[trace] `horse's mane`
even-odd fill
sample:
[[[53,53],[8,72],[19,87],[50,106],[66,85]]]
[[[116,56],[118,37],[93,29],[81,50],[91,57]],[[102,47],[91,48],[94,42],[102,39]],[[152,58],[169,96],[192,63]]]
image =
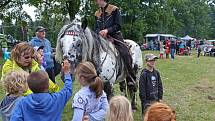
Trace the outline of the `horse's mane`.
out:
[[[62,49],[60,44],[60,40],[65,33],[67,29],[73,25],[74,24],[67,24],[69,25],[65,25],[63,26],[58,34],[57,42],[56,49],[56,53],[55,58],[57,62],[61,63],[61,62],[63,59],[63,54]]]
[[[112,49],[110,47],[110,43],[106,40],[87,27],[83,32],[82,34],[81,32],[81,38],[83,43],[82,54],[82,60],[86,60],[94,62],[94,63],[97,67],[101,65],[100,59],[99,59],[101,54],[99,53],[104,52],[105,52],[109,54],[114,54]]]
[[[78,26],[73,28],[73,31],[75,31],[79,32],[81,40],[82,40],[82,61],[92,61],[97,66],[99,66],[101,62],[98,61],[100,61],[99,56],[100,56],[100,52],[102,51],[106,52],[110,54],[114,54],[112,49],[110,47],[109,42],[91,30],[87,27],[86,29],[82,29],[80,25],[72,23],[68,25],[64,25],[60,31],[58,35],[58,37],[57,41],[59,42],[62,37],[66,31],[72,30],[71,29],[72,26]],[[56,54],[58,54],[58,48],[61,46],[58,44],[57,43],[56,52],[57,50]],[[58,57],[58,61],[60,58],[61,60],[63,59]],[[61,51],[61,56],[62,54],[62,49]]]

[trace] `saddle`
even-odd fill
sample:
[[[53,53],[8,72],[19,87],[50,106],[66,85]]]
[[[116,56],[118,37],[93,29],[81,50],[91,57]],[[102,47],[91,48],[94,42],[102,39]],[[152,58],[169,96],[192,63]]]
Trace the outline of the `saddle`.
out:
[[[124,67],[127,71],[129,80],[131,80],[128,82],[134,83],[132,84],[136,83],[136,75],[134,74],[135,72],[133,71],[132,64],[132,59],[131,55],[130,46],[124,42],[123,42],[112,37],[108,37],[108,41],[113,42],[115,46],[115,47],[118,51],[121,58],[124,64]],[[118,73],[117,77],[121,74],[119,73]],[[121,69],[120,71],[122,71]]]

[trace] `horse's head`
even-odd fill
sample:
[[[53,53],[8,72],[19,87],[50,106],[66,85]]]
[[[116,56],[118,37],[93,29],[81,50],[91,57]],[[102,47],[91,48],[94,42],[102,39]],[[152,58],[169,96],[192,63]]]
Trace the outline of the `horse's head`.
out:
[[[87,27],[82,24],[73,22],[69,24],[64,26],[61,30],[58,36],[56,51],[56,59],[58,62],[62,62],[63,59],[67,59],[71,62],[72,68],[72,72],[74,71],[74,67],[82,60],[82,48],[83,44],[82,40],[84,37],[84,32],[86,28]]]

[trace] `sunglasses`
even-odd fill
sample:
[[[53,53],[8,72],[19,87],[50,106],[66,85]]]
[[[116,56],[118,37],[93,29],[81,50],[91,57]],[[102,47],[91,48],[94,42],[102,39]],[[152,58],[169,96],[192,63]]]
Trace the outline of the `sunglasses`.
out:
[[[27,56],[23,58],[26,59],[30,59],[28,58],[34,59],[34,56],[30,57],[31,56]]]

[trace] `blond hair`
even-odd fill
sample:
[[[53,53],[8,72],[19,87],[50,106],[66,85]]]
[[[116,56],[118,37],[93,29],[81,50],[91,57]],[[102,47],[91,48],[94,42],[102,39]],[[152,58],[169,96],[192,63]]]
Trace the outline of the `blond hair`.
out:
[[[35,52],[34,48],[26,42],[22,42],[18,44],[12,49],[11,54],[11,59],[16,61],[17,63],[22,55],[23,56],[22,54],[24,53],[24,55],[27,54],[31,54],[33,56]]]
[[[104,87],[103,82],[99,76],[97,76],[97,74],[96,70],[94,66],[91,62],[87,61],[85,62],[79,63],[76,68],[75,71],[75,75],[77,76],[84,77],[86,81],[90,84],[89,88],[93,91],[95,92],[96,96],[96,98],[100,97],[103,93],[103,89]]]
[[[147,110],[144,117],[144,121],[176,121],[176,115],[175,110],[171,108],[171,107],[164,103],[159,102],[155,102],[157,103],[152,104]]]
[[[23,71],[13,71],[9,73],[4,76],[2,81],[3,83],[4,88],[7,93],[12,94],[16,94],[20,95],[27,91],[28,90],[27,79],[27,78],[29,74],[27,72]]]
[[[129,101],[126,97],[122,96],[115,96],[113,97],[112,97],[109,103],[109,109],[107,113],[106,120],[107,121],[133,121],[133,118],[131,105]]]

